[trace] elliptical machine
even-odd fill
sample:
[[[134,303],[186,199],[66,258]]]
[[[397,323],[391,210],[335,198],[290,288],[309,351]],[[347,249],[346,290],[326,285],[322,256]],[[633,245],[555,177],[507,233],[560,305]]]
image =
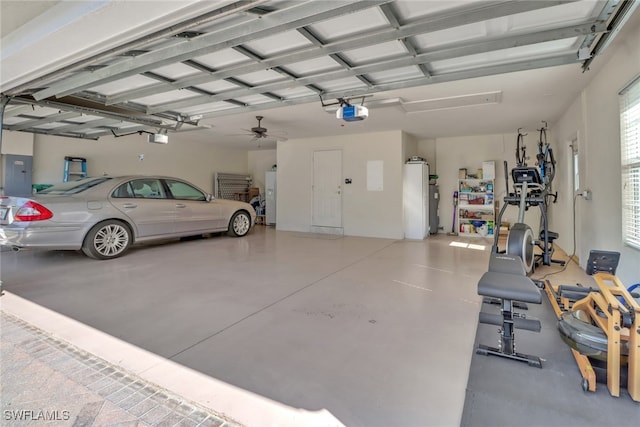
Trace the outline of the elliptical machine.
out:
[[[524,143],[524,135],[519,128],[516,149],[516,167],[510,171],[513,182],[513,192],[504,197],[504,202],[496,222],[496,229],[500,230],[503,215],[508,205],[519,206],[518,220],[510,230],[507,238],[506,253],[510,255],[518,256],[522,259],[527,275],[531,273],[536,265],[556,263],[564,265],[564,261],[552,259],[554,249],[553,242],[559,235],[548,230],[547,210],[549,202],[557,200],[557,193],[551,193],[551,183],[555,174],[555,161],[552,150],[546,141],[546,121],[540,131],[539,152],[537,156],[537,164],[539,168],[526,166],[526,147]],[[524,216],[529,207],[540,207],[541,216],[540,233],[539,240],[535,240],[531,227],[524,223]],[[493,253],[498,253],[498,246],[499,232],[494,234]],[[508,188],[509,177],[507,162],[505,160],[505,182]],[[541,249],[541,253],[536,254],[535,246]]]

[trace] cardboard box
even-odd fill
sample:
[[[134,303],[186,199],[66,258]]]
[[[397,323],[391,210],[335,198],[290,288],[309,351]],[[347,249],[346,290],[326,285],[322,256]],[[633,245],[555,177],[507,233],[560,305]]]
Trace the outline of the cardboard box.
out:
[[[495,179],[495,161],[483,161],[482,168],[482,178],[485,179],[491,180]]]
[[[257,187],[252,187],[248,188],[248,197],[249,201],[255,197],[259,195],[259,188]]]
[[[508,235],[510,227],[510,223],[508,222],[503,221],[501,224],[500,228],[499,233],[500,236],[504,236]]]

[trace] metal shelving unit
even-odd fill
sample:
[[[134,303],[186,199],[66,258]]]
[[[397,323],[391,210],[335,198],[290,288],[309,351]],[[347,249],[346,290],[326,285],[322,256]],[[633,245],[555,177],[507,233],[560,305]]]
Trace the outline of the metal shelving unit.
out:
[[[494,181],[490,179],[459,179],[458,184],[458,221],[457,228],[460,236],[475,237],[493,237],[495,229]]]

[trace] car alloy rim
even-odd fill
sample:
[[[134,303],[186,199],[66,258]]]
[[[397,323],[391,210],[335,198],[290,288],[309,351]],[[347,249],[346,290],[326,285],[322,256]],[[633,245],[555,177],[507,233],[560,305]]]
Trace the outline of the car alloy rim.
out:
[[[116,224],[110,224],[100,229],[97,233],[94,239],[94,247],[102,256],[113,256],[118,254],[124,250],[127,246],[129,239],[127,231],[124,227]]]
[[[247,216],[243,214],[239,214],[241,215],[236,216],[233,226],[234,227],[234,231],[238,234],[243,234],[247,232],[249,228],[249,221]]]

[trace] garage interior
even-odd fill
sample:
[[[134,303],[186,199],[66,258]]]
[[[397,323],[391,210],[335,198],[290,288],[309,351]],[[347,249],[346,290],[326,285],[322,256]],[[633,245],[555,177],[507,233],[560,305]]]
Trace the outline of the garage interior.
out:
[[[494,195],[498,206],[509,190],[502,163],[514,166],[518,131],[524,133],[529,155],[535,157],[538,132],[545,122],[558,167],[553,187],[560,196],[549,210],[549,229],[558,233],[558,255],[576,262],[541,267],[533,276],[559,283],[593,283],[584,271],[591,249],[620,252],[617,275],[626,286],[640,282],[640,253],[623,242],[619,93],[640,74],[640,14],[637,1],[277,1],[2,1],[2,105],[2,195],[11,169],[6,156],[31,157],[30,187],[46,186],[62,181],[65,156],[85,158],[89,175],[158,174],[181,177],[216,195],[218,174],[251,176],[251,188],[266,194],[266,172],[277,171],[276,222],[257,226],[242,240],[221,236],[184,242],[164,242],[137,247],[121,258],[100,263],[72,251],[1,251],[2,309],[166,388],[174,390],[244,425],[585,425],[622,423],[637,416],[638,404],[624,394],[614,399],[602,384],[595,393],[582,393],[579,373],[568,346],[559,338],[548,300],[529,312],[542,320],[542,334],[518,334],[518,345],[544,358],[543,369],[474,354],[478,342],[496,341],[494,328],[477,325],[482,302],[476,287],[488,264],[493,237],[462,237],[453,202],[461,168],[473,173],[489,160],[495,163]],[[425,159],[439,187],[438,226],[426,239],[405,239],[403,193],[405,162],[414,157]],[[316,212],[314,160],[319,153],[331,153],[340,195],[334,215],[326,223]],[[368,118],[349,122],[335,118],[344,105],[366,106]],[[117,354],[127,344],[135,360],[151,360],[136,364]],[[525,221],[537,230],[540,217],[527,214]],[[517,223],[515,210],[507,209],[504,222]]]

